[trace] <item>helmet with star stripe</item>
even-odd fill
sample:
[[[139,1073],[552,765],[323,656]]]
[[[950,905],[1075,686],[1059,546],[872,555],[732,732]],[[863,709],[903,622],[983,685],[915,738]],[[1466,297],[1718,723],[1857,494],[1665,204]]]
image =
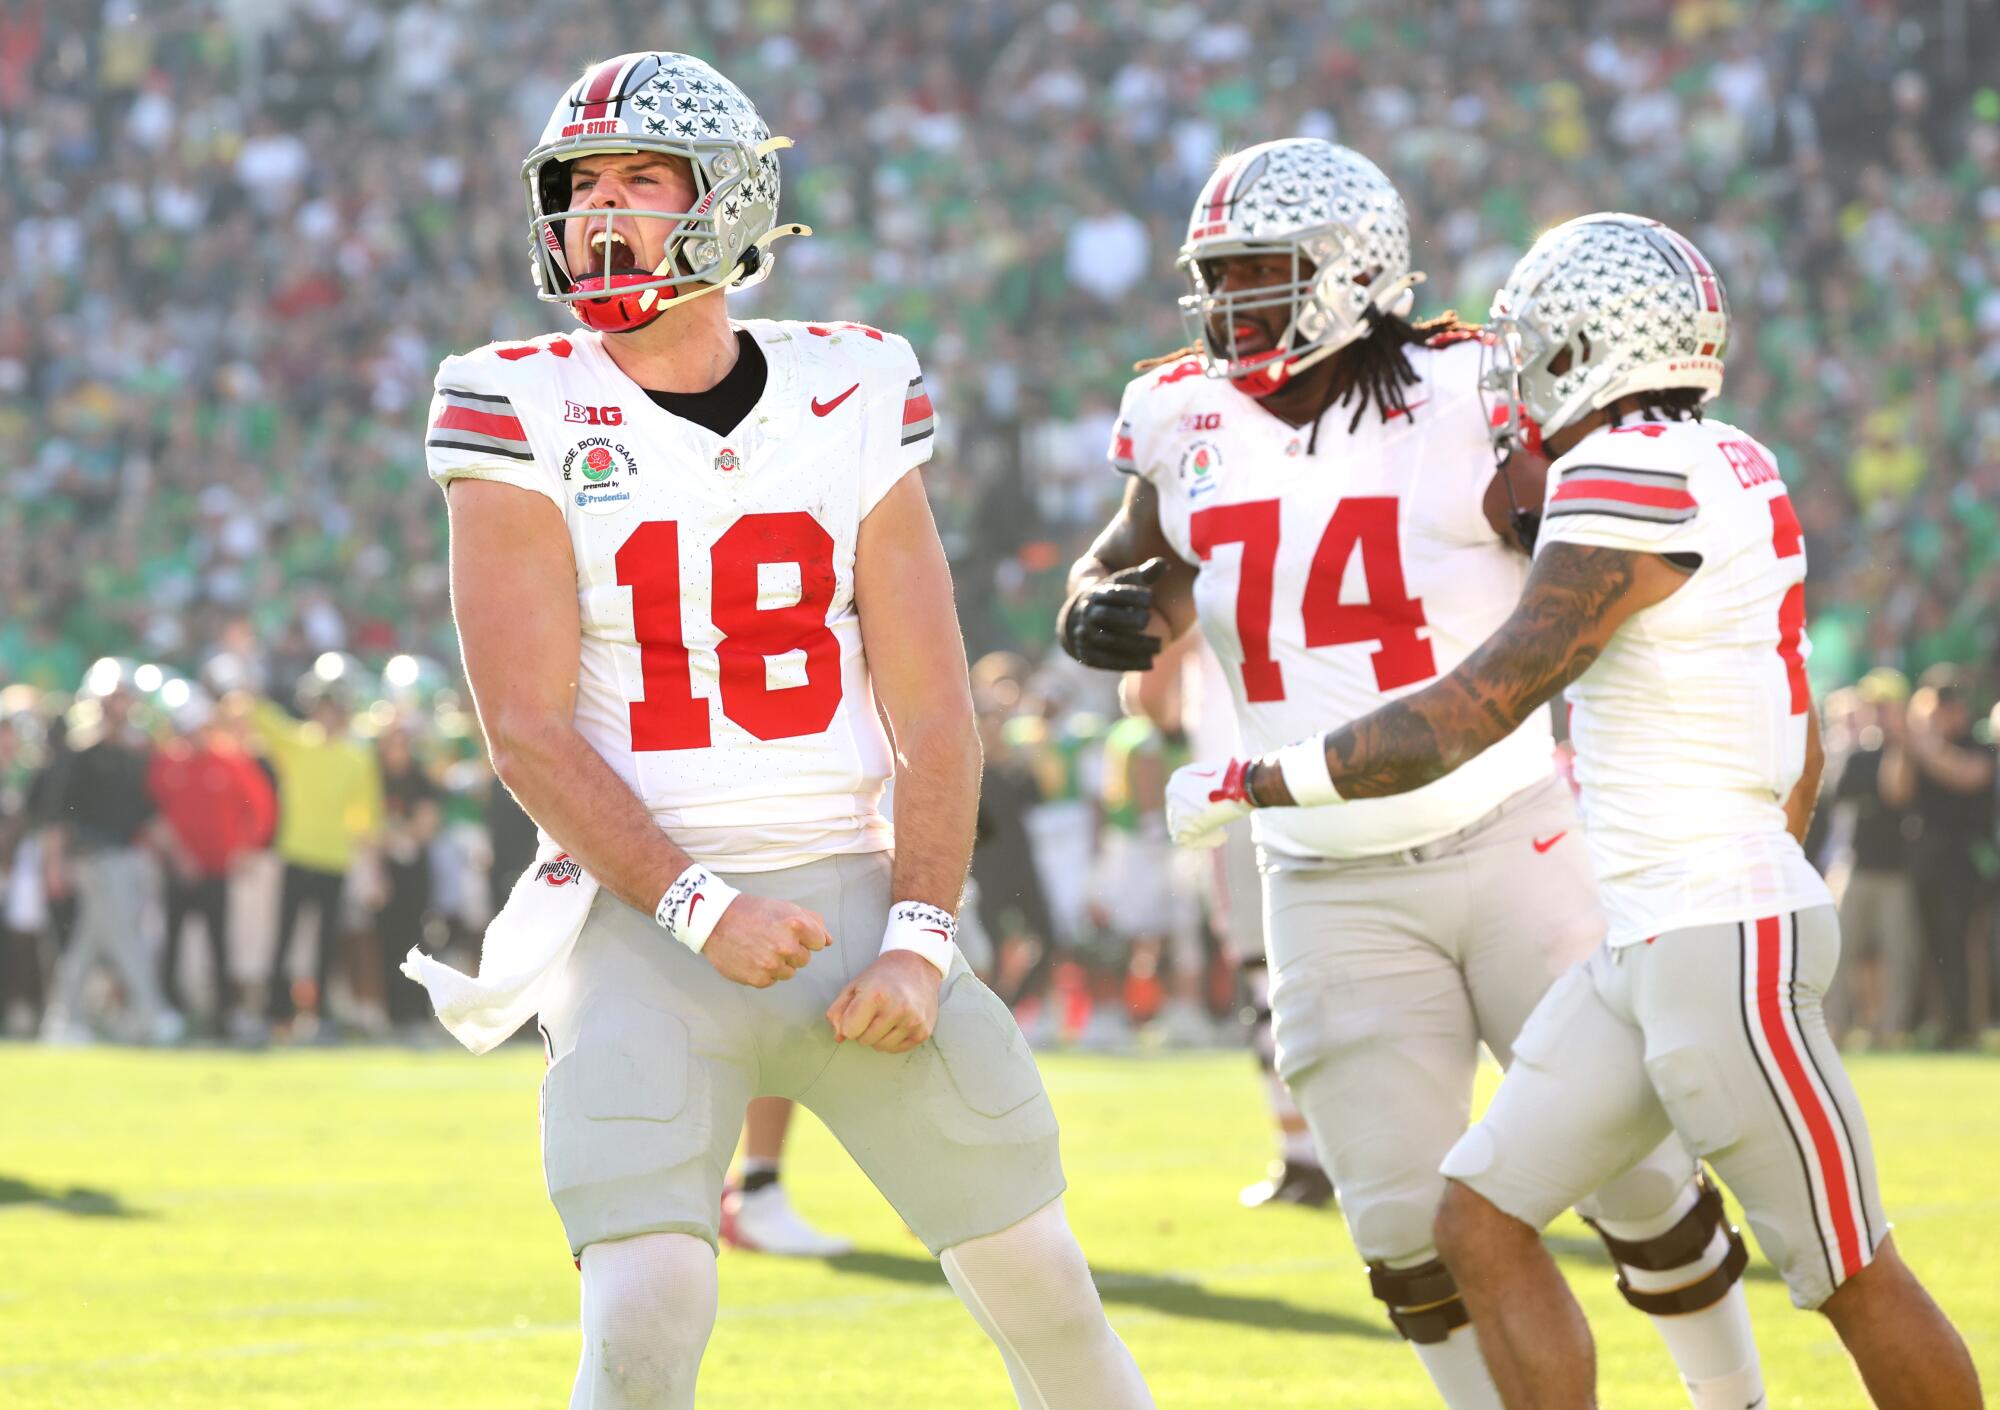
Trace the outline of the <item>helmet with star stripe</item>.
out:
[[[530,207],[535,280],[539,298],[567,304],[582,323],[603,332],[630,331],[653,321],[674,301],[761,281],[772,268],[771,242],[783,235],[810,233],[804,226],[777,224],[780,177],[776,153],[791,142],[774,136],[740,88],[698,57],[674,52],[635,52],[592,64],[559,100],[538,142],[521,168]],[[586,156],[657,153],[686,161],[694,192],[688,209],[672,211],[618,206],[573,208],[571,163]],[[662,252],[649,269],[635,265],[607,225],[613,218],[668,221]],[[565,222],[586,218],[607,220],[585,267],[575,268],[564,239]]]
[[[1497,405],[1493,419],[1496,440],[1503,444],[1522,434],[1524,416],[1545,436],[1558,432],[1590,412],[1634,393],[1688,389],[1705,403],[1722,389],[1729,325],[1727,296],[1712,266],[1692,242],[1657,220],[1625,213],[1595,213],[1573,219],[1543,234],[1522,258],[1495,296],[1485,331],[1484,394]]]
[[[1322,139],[1288,138],[1259,144],[1223,158],[1197,200],[1177,263],[1191,289],[1178,301],[1185,328],[1209,376],[1228,379],[1253,396],[1268,396],[1294,376],[1369,334],[1377,313],[1406,318],[1414,304],[1413,287],[1423,276],[1411,273],[1407,212],[1401,195],[1376,164],[1349,148]],[[1272,255],[1291,259],[1291,278],[1274,284],[1236,290],[1223,288],[1223,260]],[[1261,325],[1280,319],[1268,337]]]

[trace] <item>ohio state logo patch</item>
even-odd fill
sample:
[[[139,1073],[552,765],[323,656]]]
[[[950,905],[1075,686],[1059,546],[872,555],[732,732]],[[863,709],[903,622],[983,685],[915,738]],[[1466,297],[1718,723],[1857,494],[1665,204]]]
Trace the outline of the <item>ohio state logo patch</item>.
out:
[[[723,473],[730,473],[735,471],[739,468],[740,462],[738,455],[732,449],[725,447],[716,455],[714,463],[716,470]]]
[[[538,867],[535,879],[551,887],[560,887],[579,881],[583,875],[580,865],[570,858],[568,852],[563,852]]]

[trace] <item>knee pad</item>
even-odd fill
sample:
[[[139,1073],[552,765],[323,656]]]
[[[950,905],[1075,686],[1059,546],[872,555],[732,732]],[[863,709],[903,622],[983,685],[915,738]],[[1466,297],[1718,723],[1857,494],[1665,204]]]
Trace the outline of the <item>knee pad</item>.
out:
[[[586,1355],[578,1374],[609,1404],[692,1405],[695,1377],[718,1306],[714,1252],[698,1238],[683,1234],[653,1234],[587,1245],[582,1254],[582,1322]]]
[[[1441,1257],[1434,1257],[1423,1263],[1402,1269],[1377,1262],[1368,1265],[1372,1295],[1386,1304],[1391,1322],[1406,1340],[1429,1346],[1447,1341],[1454,1330],[1467,1324],[1470,1319],[1453,1278]]]
[[[1625,1239],[1607,1231],[1600,1219],[1584,1216],[1605,1245],[1618,1269],[1618,1290],[1630,1305],[1651,1316],[1666,1316],[1698,1312],[1722,1300],[1741,1277],[1748,1263],[1748,1250],[1737,1229],[1728,1223],[1721,1195],[1703,1170],[1696,1174],[1696,1202],[1680,1220],[1661,1233],[1641,1239]],[[1656,1284],[1666,1275],[1686,1273],[1686,1281],[1663,1289],[1634,1287],[1633,1273],[1648,1275],[1643,1281]],[[1720,1257],[1710,1256],[1719,1232],[1725,1236]]]

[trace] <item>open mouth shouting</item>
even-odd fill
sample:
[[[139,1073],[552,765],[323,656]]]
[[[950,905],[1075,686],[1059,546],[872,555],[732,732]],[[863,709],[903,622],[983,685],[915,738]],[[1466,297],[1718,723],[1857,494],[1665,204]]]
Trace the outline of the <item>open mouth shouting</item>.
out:
[[[642,265],[627,236],[612,226],[590,233],[589,242],[591,272],[604,275],[647,272]]]

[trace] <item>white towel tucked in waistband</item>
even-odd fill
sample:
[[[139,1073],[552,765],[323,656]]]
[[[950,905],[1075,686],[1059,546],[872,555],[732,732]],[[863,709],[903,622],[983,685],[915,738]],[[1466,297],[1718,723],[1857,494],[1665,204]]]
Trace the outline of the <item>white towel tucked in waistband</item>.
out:
[[[600,885],[566,854],[546,841],[485,932],[478,974],[470,977],[412,947],[400,971],[426,988],[437,1016],[451,1033],[474,1054],[485,1053],[503,1041],[539,1009],[546,989],[561,971],[577,939]]]

